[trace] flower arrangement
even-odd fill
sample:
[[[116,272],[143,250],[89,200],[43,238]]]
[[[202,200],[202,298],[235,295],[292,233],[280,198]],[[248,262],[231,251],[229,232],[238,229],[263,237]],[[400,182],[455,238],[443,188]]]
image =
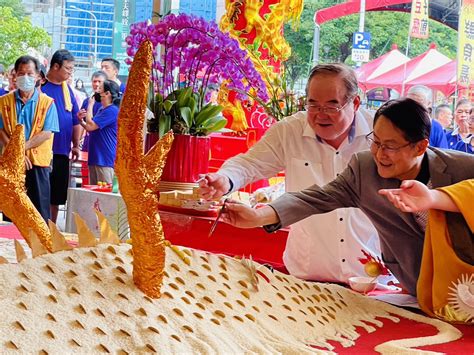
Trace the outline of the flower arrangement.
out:
[[[142,42],[148,39],[153,43],[155,59],[153,66],[152,84],[149,97],[149,107],[154,114],[158,129],[160,136],[170,129],[179,134],[206,135],[219,130],[225,126],[227,120],[221,116],[222,106],[210,102],[211,93],[225,81],[231,89],[238,89],[240,93],[251,93],[263,101],[268,101],[267,91],[261,76],[256,70],[247,52],[241,49],[238,42],[227,34],[220,31],[216,23],[188,14],[169,14],[156,24],[145,22],[133,24],[129,35],[126,40],[128,46],[127,51],[128,57],[127,62],[131,63],[132,59]],[[149,131],[157,128],[149,124]]]

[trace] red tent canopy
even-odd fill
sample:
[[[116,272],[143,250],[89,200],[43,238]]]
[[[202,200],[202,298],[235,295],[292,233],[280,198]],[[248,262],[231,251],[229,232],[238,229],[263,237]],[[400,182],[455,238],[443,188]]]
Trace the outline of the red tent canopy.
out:
[[[456,79],[457,81],[456,72],[457,64],[455,60],[453,60],[441,66],[436,69],[418,77],[417,78],[406,83],[406,87],[407,89],[415,85],[424,85],[434,90],[437,90],[441,92],[446,96],[450,95],[455,92],[456,86]]]
[[[385,73],[395,68],[400,65],[405,63],[409,61],[410,59],[398,50],[398,47],[395,43],[390,51],[375,59],[365,64],[361,67],[355,70],[356,72],[359,83],[363,83],[369,80]],[[365,88],[361,85],[363,90]]]
[[[386,87],[394,89],[403,94],[402,91],[404,84],[438,68],[451,61],[449,58],[438,51],[435,44],[431,44],[428,51],[393,69],[372,79],[359,83],[366,90],[368,90],[379,87]]]

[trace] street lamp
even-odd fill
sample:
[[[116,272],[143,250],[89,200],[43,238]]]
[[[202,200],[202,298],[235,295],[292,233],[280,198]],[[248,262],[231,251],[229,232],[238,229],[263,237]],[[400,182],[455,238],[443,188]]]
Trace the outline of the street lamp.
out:
[[[94,56],[93,66],[94,68],[98,59],[98,45],[97,47],[98,41],[98,20],[96,16],[90,11],[76,7],[75,5],[70,5],[70,9],[75,9],[73,10],[81,11],[87,13],[94,19],[95,23],[95,37]]]

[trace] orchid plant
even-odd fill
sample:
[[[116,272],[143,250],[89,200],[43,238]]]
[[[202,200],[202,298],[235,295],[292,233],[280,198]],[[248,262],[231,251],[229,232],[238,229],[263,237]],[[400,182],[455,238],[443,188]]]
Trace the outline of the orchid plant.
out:
[[[127,62],[131,63],[133,57],[143,41],[150,40],[154,49],[154,58],[151,91],[149,97],[149,107],[154,114],[160,137],[170,129],[179,134],[206,135],[222,129],[226,124],[226,120],[221,114],[223,107],[210,101],[211,94],[225,81],[231,89],[238,89],[244,99],[246,93],[251,93],[263,101],[269,100],[264,82],[254,66],[247,52],[241,49],[237,40],[220,31],[217,24],[192,15],[184,14],[169,14],[156,24],[145,22],[133,24],[129,35],[126,40],[128,46],[127,51],[128,57]]]

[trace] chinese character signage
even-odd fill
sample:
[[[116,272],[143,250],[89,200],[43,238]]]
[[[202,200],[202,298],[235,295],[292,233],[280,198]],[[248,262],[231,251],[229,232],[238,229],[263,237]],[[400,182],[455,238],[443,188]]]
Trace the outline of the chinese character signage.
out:
[[[410,37],[424,39],[428,39],[429,35],[428,16],[429,0],[413,0],[412,3],[411,13],[410,28]]]
[[[135,22],[135,1],[127,0],[116,0],[115,3],[114,29],[113,40],[113,57],[119,61],[121,65],[120,68],[119,75],[123,75],[128,76],[128,67],[125,63],[125,59],[127,58],[126,49],[126,44],[125,40],[129,33],[131,24]]]
[[[474,0],[464,0],[461,9],[461,14],[459,20],[459,34],[458,57],[457,73],[458,85],[465,87],[468,87],[474,83],[474,55],[473,51],[474,47]]]

